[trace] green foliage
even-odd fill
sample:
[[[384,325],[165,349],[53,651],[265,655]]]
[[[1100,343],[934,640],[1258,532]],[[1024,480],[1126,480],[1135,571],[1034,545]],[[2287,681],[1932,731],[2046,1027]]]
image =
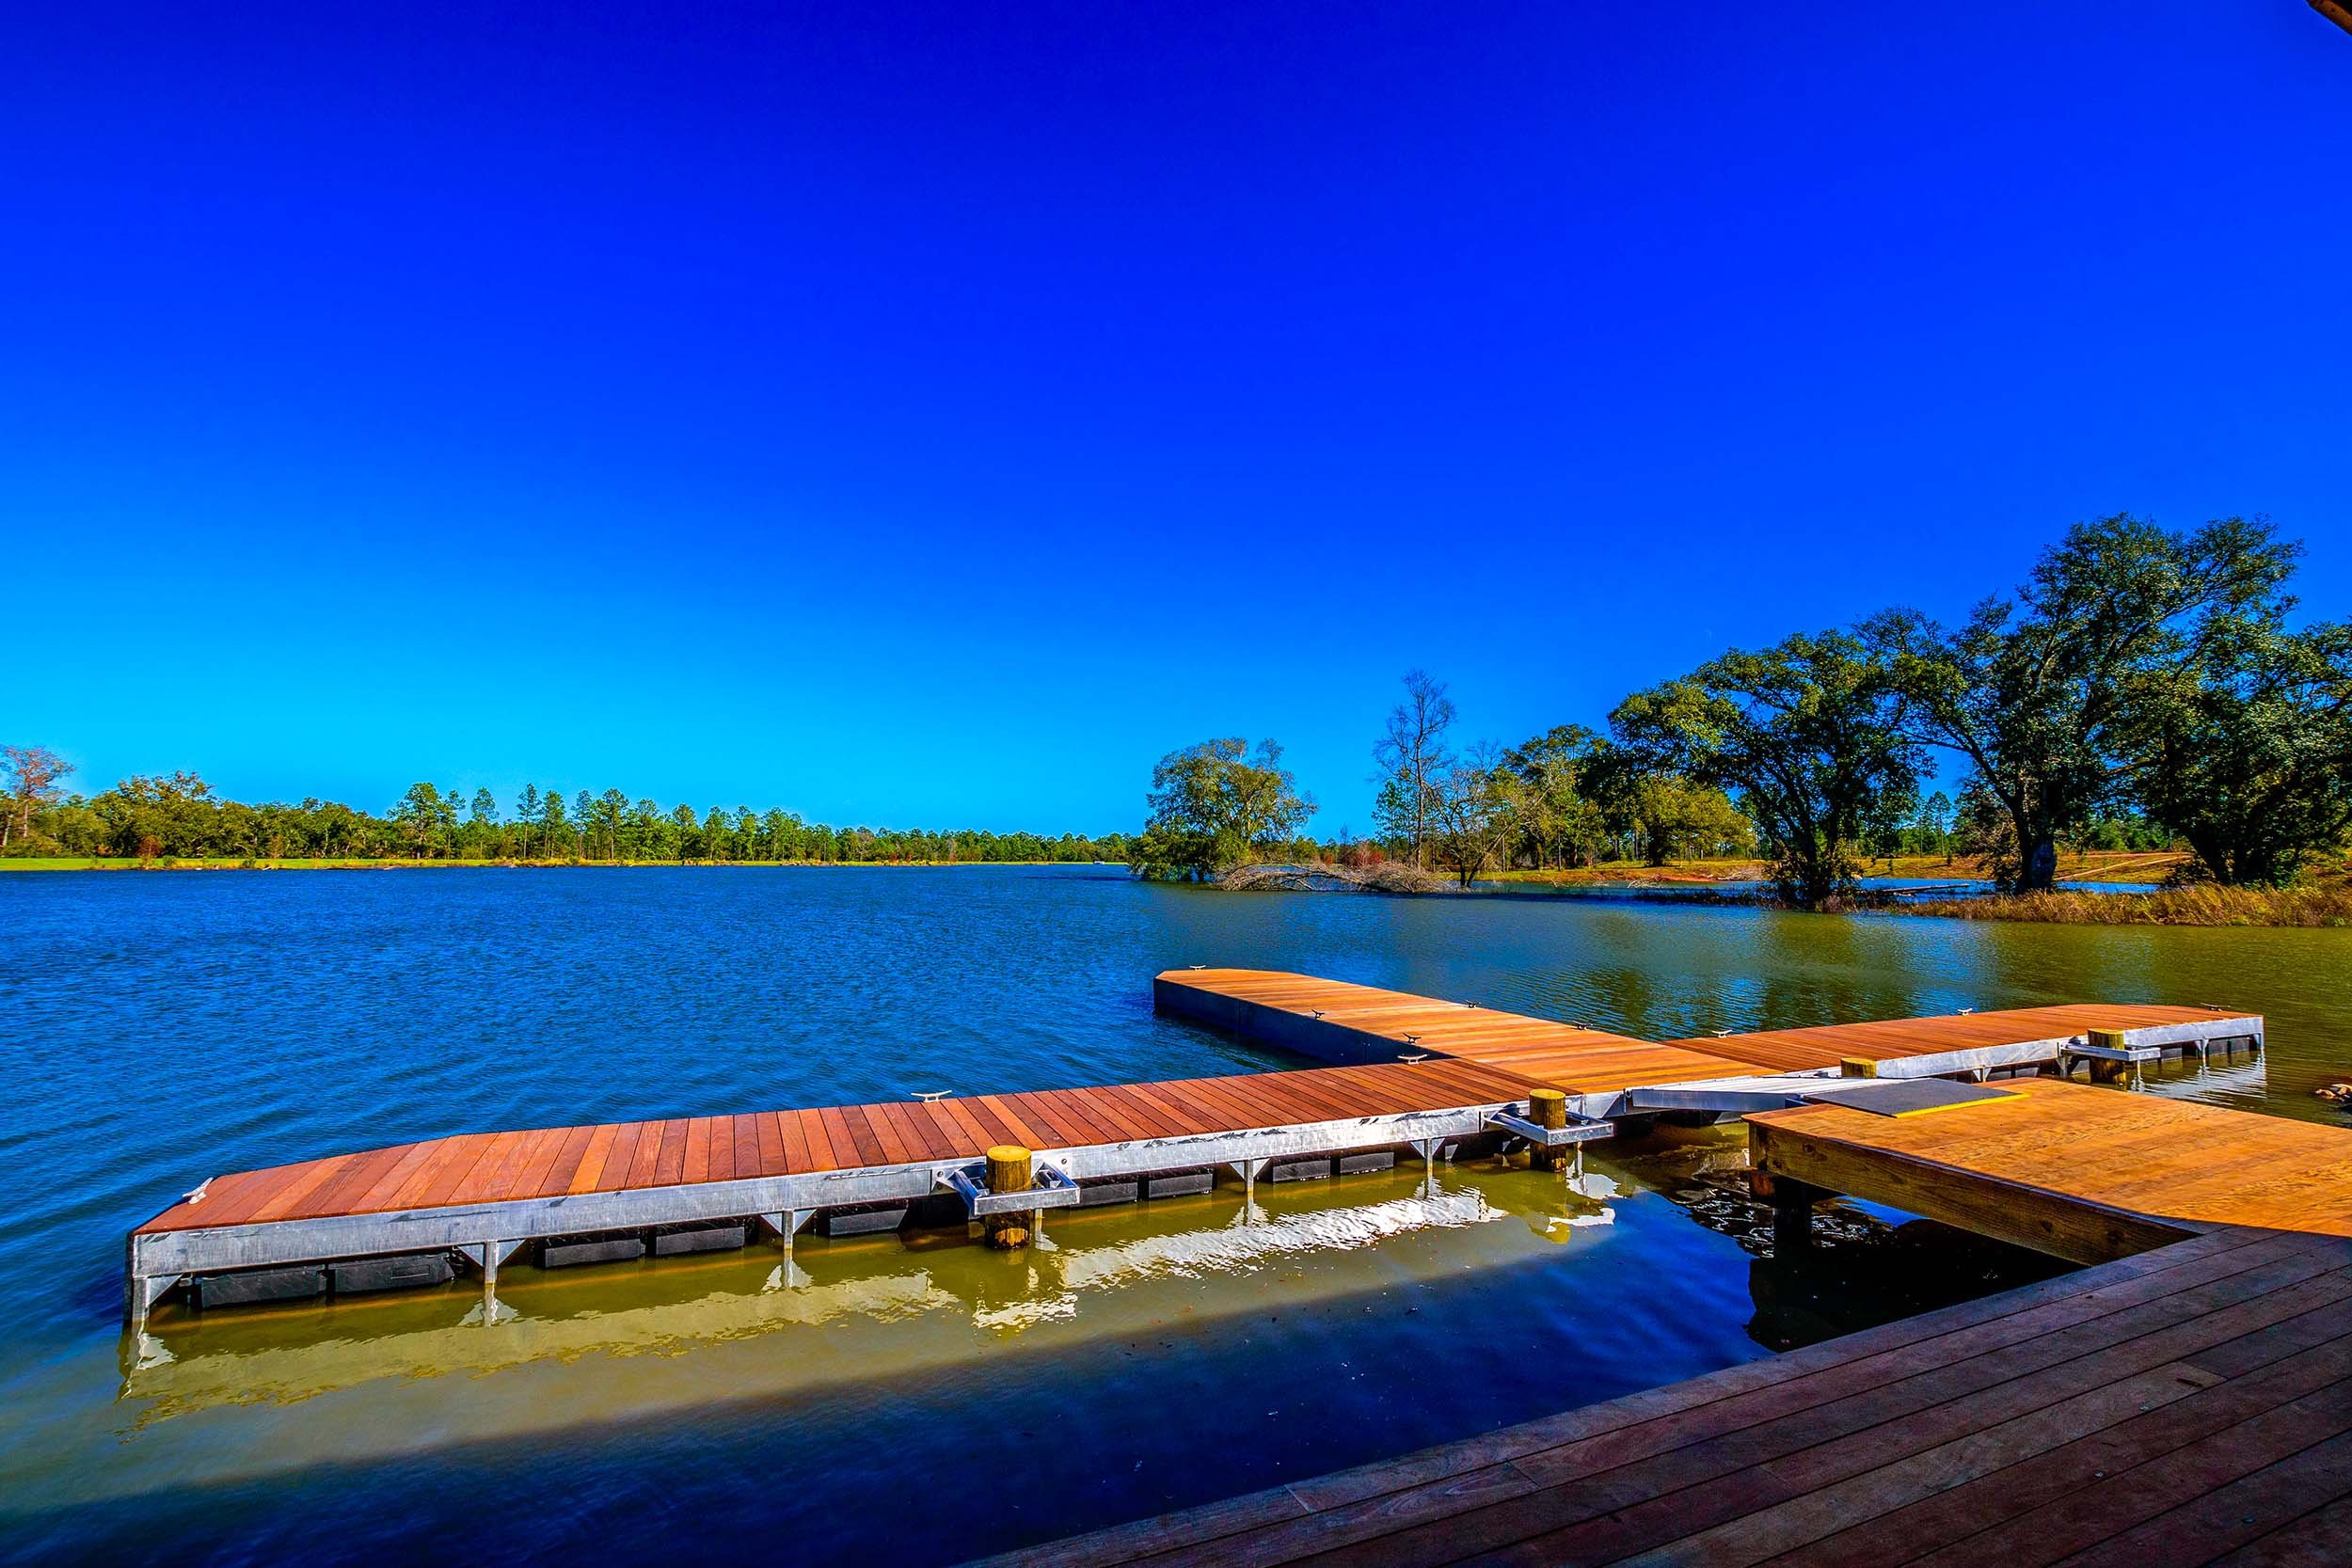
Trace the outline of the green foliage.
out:
[[[1681,679],[1629,697],[1612,714],[1612,727],[1635,764],[1723,789],[1737,789],[1774,855],[1774,877],[1784,896],[1812,908],[1851,890],[1858,877],[1858,853],[1875,834],[1914,809],[1921,757],[1904,729],[1906,701],[1892,676],[1889,662],[1852,633],[1799,635],[1761,653],[1729,652]]]
[[[1606,782],[1606,743],[1582,725],[1558,725],[1505,752],[1502,759],[1516,814],[1519,841],[1534,865],[1565,867],[1592,863],[1608,833],[1596,784]]]
[[[1865,634],[1891,665],[1907,703],[1903,721],[1910,738],[1959,753],[1972,769],[1967,787],[2006,818],[2005,833],[1979,833],[2006,845],[1994,864],[2005,887],[2042,890],[2053,882],[2058,841],[2079,835],[2119,799],[2126,770],[2119,756],[2125,705],[2134,690],[2156,673],[2195,663],[2236,618],[2275,616],[2300,546],[2280,540],[2262,519],[2221,518],[2187,534],[2169,532],[2127,514],[2077,525],[2042,557],[2012,600],[1988,599],[1961,628],[1949,632],[1914,611],[1889,611],[1866,624]]]
[[[1130,847],[1129,863],[1136,875],[1148,878],[1200,878],[1241,863],[1274,846],[1293,839],[1317,807],[1298,790],[1294,775],[1280,766],[1281,747],[1272,740],[1261,740],[1253,755],[1244,738],[1212,739],[1168,753],[1155,766],[1147,802],[1150,814],[1143,833]]]
[[[2145,671],[2131,684],[2113,734],[2135,792],[2154,817],[2177,830],[2194,850],[2202,873],[2222,884],[2279,885],[2292,879],[2305,863],[2352,832],[2352,624],[2319,625],[2293,633],[2270,616],[2232,616],[2210,630],[2196,657]]]
[[[255,861],[337,859],[622,861],[720,859],[747,862],[1008,862],[1123,863],[1130,853],[1124,834],[1103,837],[828,827],[782,809],[711,811],[707,819],[683,805],[672,816],[648,799],[631,804],[618,789],[590,797],[584,815],[567,810],[562,792],[529,784],[516,796],[514,819],[502,822],[487,790],[477,790],[462,820],[458,792],[427,783],[415,784],[380,817],[316,799],[254,805],[218,799],[204,780],[185,772],[156,778],[135,777],[87,800],[49,790],[28,811],[29,831],[15,834],[12,856],[47,859],[62,851],[73,857]]]

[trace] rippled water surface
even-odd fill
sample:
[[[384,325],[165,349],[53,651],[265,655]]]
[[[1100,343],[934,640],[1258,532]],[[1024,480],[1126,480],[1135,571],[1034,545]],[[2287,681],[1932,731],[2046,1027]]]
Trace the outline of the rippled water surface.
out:
[[[2270,1015],[2268,1061],[2156,1088],[2298,1116],[2335,1116],[2309,1091],[2348,1066],[2352,933],[2085,928],[1804,915],[1613,901],[1226,895],[1134,884],[1113,870],[842,869],[0,875],[0,1191],[14,1247],[1,1276],[0,1557],[358,1561],[456,1549],[518,1562],[764,1539],[805,1562],[934,1562],[1265,1485],[1667,1381],[2029,1275],[2042,1265],[1933,1230],[1849,1216],[1842,1243],[1791,1266],[1760,1258],[1753,1213],[1735,1196],[1736,1134],[1670,1134],[1595,1159],[1582,1181],[1484,1166],[1261,1190],[1252,1214],[1235,1193],[1056,1217],[1045,1248],[1000,1256],[937,1235],[863,1240],[503,1278],[511,1322],[481,1324],[476,1288],[242,1312],[157,1315],[161,1363],[124,1376],[119,1334],[121,1234],[209,1174],[461,1131],[1248,1070],[1295,1063],[1151,1014],[1149,976],[1184,962],[1291,968],[1662,1037],[2085,998],[2217,1002]]]

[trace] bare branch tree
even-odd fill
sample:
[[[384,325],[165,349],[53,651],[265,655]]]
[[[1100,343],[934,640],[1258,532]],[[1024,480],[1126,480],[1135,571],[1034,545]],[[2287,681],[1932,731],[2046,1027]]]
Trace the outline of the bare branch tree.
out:
[[[1409,841],[1415,869],[1426,870],[1426,852],[1438,778],[1454,762],[1443,738],[1456,718],[1445,685],[1417,668],[1404,675],[1406,698],[1393,708],[1374,753],[1379,772],[1374,781],[1381,785],[1375,810],[1391,836]]]
[[[55,802],[59,794],[58,782],[73,770],[71,765],[44,747],[0,747],[0,771],[5,771],[9,784],[6,810],[0,812],[0,849],[6,849],[11,842],[30,837],[32,815],[36,810]]]

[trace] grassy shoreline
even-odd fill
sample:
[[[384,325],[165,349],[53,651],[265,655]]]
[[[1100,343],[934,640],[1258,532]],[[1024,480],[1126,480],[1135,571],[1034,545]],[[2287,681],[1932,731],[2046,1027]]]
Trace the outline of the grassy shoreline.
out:
[[[2045,924],[2219,927],[2352,927],[2352,879],[2331,878],[2289,888],[2153,887],[2142,894],[2058,890],[2039,894],[1876,901],[1855,906],[1848,913]],[[1052,861],[691,861],[483,860],[380,857],[258,859],[17,857],[0,859],[0,872],[335,871],[461,869],[622,869],[683,865],[704,868],[862,867],[914,869],[984,865],[1030,866],[1093,863]],[[1687,904],[1770,903],[1738,894],[1709,895],[1709,886],[1760,881],[1766,867],[1753,860],[1681,863],[1656,868],[1638,862],[1611,863],[1575,869],[1491,873],[1479,881],[1500,892],[1539,893],[1601,886],[1658,889],[1662,900]],[[2155,882],[2182,858],[2170,854],[2067,856],[2061,874],[2085,880]],[[1875,862],[1870,874],[1976,883],[1986,880],[1979,867],[1898,857],[1890,872]]]
[[[1639,861],[1608,862],[1572,869],[1515,870],[1486,873],[1479,880],[1507,884],[1675,886],[1765,880],[1769,870],[1761,861],[1752,858],[1736,860],[1681,861],[1659,868]],[[2060,855],[2056,871],[2060,880],[2157,886],[2188,862],[2189,856],[2176,851],[2090,851]],[[1991,867],[1980,860],[1937,856],[1900,856],[1871,859],[1862,870],[1868,877],[1960,883],[1990,882]]]
[[[1905,901],[1890,905],[1883,912],[1900,915],[2051,924],[2222,927],[2352,927],[2352,883],[2323,882],[2275,889],[2201,885],[2139,893],[2050,892],[1943,900]]]

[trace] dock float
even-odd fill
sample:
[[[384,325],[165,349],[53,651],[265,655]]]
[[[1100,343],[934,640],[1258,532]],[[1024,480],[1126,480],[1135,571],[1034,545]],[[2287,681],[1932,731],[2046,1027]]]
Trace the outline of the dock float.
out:
[[[2118,1069],[2170,1052],[2260,1048],[2262,1018],[2225,1010],[2133,1005],[2040,1008],[1657,1043],[1470,1006],[1270,971],[1172,970],[1154,982],[1159,1008],[1338,1065],[1187,1080],[462,1134],[207,1178],[127,1238],[125,1307],[134,1333],[171,1291],[199,1307],[445,1282],[453,1264],[479,1274],[488,1297],[501,1267],[530,1246],[541,1267],[745,1245],[763,1235],[784,1246],[814,1221],[834,1235],[894,1230],[919,1212],[1025,1238],[1032,1227],[1004,1218],[1074,1205],[1202,1192],[1218,1180],[1327,1175],[1413,1157],[1429,1164],[1469,1146],[1565,1150],[1660,1115],[1709,1116],[1780,1108],[1856,1091],[1875,1079]],[[999,1191],[991,1168],[1028,1170],[1029,1186]]]

